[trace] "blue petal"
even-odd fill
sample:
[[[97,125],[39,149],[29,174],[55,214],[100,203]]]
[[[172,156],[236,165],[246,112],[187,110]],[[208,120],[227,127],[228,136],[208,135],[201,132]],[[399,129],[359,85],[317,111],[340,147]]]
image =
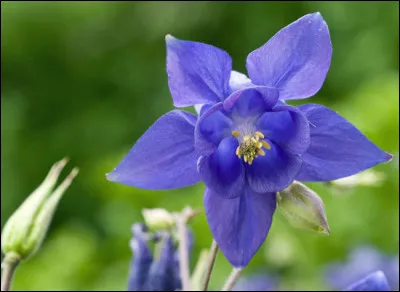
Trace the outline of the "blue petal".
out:
[[[309,148],[302,156],[303,162],[302,168],[295,180],[306,181],[329,181],[353,175],[376,165],[390,160],[392,156],[382,151],[349,122],[333,111],[323,106],[315,104],[308,104],[297,107],[309,119],[311,142]]]
[[[174,260],[174,245],[172,237],[170,235],[166,235],[162,240],[161,245],[161,250],[159,258],[155,260],[150,269],[146,285],[146,291],[174,291],[177,289],[176,284],[176,272]]]
[[[242,161],[236,156],[236,148],[240,145],[237,139],[231,136],[222,140],[217,149],[216,152],[207,157],[200,157],[198,165],[198,169],[200,176],[208,188],[220,195],[226,198],[235,198],[242,194],[245,181],[245,175]]]
[[[391,291],[391,289],[386,278],[384,273],[381,271],[377,271],[375,272],[370,274],[364,278],[353,284],[343,291]]]
[[[214,105],[210,107],[204,105],[201,111],[200,116],[195,128],[195,148],[198,154],[206,156],[216,151],[218,145],[221,140],[225,137],[231,136],[232,129],[230,128],[232,124],[230,120],[221,111],[223,110],[223,106],[222,102]],[[204,106],[206,108],[203,110]]]
[[[306,15],[282,29],[276,34],[265,44],[261,47],[248,55],[246,65],[249,76],[254,84],[272,87],[280,90],[280,99],[285,100],[306,98],[315,94],[321,87],[329,70],[332,52],[330,37],[328,28],[320,13],[314,13]]]
[[[248,104],[251,110],[251,104],[247,101],[249,97],[253,98],[258,95],[261,96],[264,102],[263,108],[271,109],[277,102],[279,98],[279,91],[276,89],[263,86],[249,86],[235,91],[225,100],[223,104],[225,111],[230,112],[238,102],[240,100],[244,100],[245,104]],[[256,108],[259,108],[260,104],[259,98],[257,98],[257,103],[255,104]],[[244,98],[241,97],[244,96]]]
[[[272,112],[267,112],[259,118],[256,125],[257,129],[270,139],[287,151],[294,154],[301,154],[309,148],[310,140],[310,129],[308,120],[299,110],[294,107],[285,105],[274,107]]]
[[[267,139],[264,139],[270,144],[271,148],[270,150],[263,149],[265,153],[265,156],[259,156],[253,160],[252,165],[246,165],[247,175],[247,181],[252,190],[259,193],[274,192],[280,191],[290,185],[300,170],[301,164],[301,159],[299,155],[292,154],[284,150],[279,146],[273,142]]]
[[[147,239],[144,233],[144,224],[135,224],[132,229],[133,229],[134,236],[130,243],[131,248],[133,253],[133,258],[130,266],[129,273],[128,287],[128,291],[142,291],[146,282],[148,273],[153,260],[152,255],[147,243]]]
[[[223,113],[220,111],[216,111],[209,115],[199,121],[199,125],[200,134],[207,140],[217,146],[221,141],[224,137],[231,136],[232,131],[231,129],[233,125],[233,121]],[[203,115],[204,113],[202,109]]]
[[[206,188],[204,199],[204,205],[209,226],[214,238],[222,252],[231,264],[235,267],[246,267],[250,261],[262,244],[266,238],[272,223],[272,219],[276,206],[276,197],[275,193],[271,193],[257,194],[246,188],[242,196],[232,199],[225,199]]]
[[[156,190],[177,188],[192,185],[196,183],[200,180],[196,165],[198,156],[195,152],[194,145],[194,132],[196,120],[196,116],[189,113],[177,110],[173,110],[159,118],[145,133],[137,142],[120,164],[107,176],[108,180],[145,189]]]
[[[213,104],[223,100],[229,95],[229,82],[232,66],[232,62],[229,54],[222,50],[207,44],[188,41],[183,41],[167,35],[166,39],[167,49],[167,64],[168,82],[175,107],[191,106],[197,104]]]

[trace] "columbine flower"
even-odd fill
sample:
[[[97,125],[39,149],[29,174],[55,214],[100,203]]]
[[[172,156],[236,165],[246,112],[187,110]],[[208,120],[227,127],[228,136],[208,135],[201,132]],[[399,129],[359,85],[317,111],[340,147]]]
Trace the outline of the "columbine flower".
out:
[[[395,291],[399,286],[399,271],[398,273],[399,260],[398,256],[394,257],[391,257],[384,255],[376,249],[370,246],[361,246],[350,252],[348,261],[343,263],[334,263],[329,265],[326,269],[326,277],[330,286],[335,289],[342,289],[354,282],[358,279],[362,278],[375,271],[380,270],[384,272],[391,286]]]
[[[295,107],[284,103],[289,100],[308,98],[319,91],[329,70],[332,50],[328,28],[320,13],[306,15],[281,30],[264,45],[249,54],[246,63],[249,78],[243,74],[233,71],[231,58],[225,51],[203,43],[179,40],[171,36],[166,36],[168,82],[175,107],[197,106],[199,116],[179,110],[170,111],[157,120],[138,141],[122,162],[108,176],[109,180],[141,188],[156,190],[177,188],[192,185],[202,180],[206,185],[204,200],[206,214],[211,231],[221,250],[234,267],[245,267],[265,239],[269,231],[276,206],[276,192],[286,188],[294,181],[330,181],[351,175],[391,159],[391,155],[380,150],[351,124],[335,112],[321,105],[308,104]]]

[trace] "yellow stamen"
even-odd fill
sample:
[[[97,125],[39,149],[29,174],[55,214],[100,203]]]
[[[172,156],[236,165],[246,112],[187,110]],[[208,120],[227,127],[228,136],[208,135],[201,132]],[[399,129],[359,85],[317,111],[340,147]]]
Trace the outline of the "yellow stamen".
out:
[[[240,137],[240,135],[239,131],[235,130],[233,131],[232,132],[232,136],[236,137],[236,138]]]
[[[238,146],[236,150],[236,154],[240,159],[241,155],[240,146]]]
[[[256,136],[262,139],[263,137],[264,139],[264,134],[258,131],[255,132],[255,136]]]
[[[255,158],[266,155],[265,150],[271,150],[271,145],[265,140],[260,140],[264,138],[264,133],[257,131],[250,135],[246,135],[242,136],[238,130],[232,131],[232,136],[237,137],[240,144],[236,149],[236,154],[240,160],[243,157],[244,162],[248,163],[251,166]]]
[[[270,144],[264,140],[261,141],[263,147],[268,150],[272,149],[271,148]]]

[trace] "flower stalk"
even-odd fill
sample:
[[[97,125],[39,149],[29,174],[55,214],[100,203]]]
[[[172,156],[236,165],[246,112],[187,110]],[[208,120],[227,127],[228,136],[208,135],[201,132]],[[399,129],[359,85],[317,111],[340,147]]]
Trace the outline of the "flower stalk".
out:
[[[10,289],[14,273],[21,259],[19,255],[15,253],[11,252],[7,254],[6,254],[1,265],[2,267],[1,289],[1,291],[9,291]]]
[[[241,274],[242,268],[233,268],[233,269],[226,282],[221,290],[222,291],[231,291],[234,285],[239,278],[240,274]]]
[[[211,275],[215,261],[217,253],[219,249],[216,241],[213,239],[211,247],[209,252],[209,256],[205,272],[201,289],[201,291],[207,291],[209,282],[211,277]]]

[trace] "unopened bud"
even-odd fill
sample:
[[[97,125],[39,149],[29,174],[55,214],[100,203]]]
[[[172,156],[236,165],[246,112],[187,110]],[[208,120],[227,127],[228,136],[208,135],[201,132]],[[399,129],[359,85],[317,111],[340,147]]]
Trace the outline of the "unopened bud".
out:
[[[7,222],[2,232],[1,245],[2,243],[2,250],[4,254],[14,253],[19,255],[23,260],[35,253],[40,246],[46,234],[56,208],[64,192],[67,189],[78,172],[77,168],[73,169],[72,171],[60,186],[50,195],[62,170],[67,163],[67,159],[63,159],[53,165],[47,176],[43,182],[20,206],[12,215]]]
[[[142,212],[146,224],[151,230],[168,229],[173,227],[175,223],[174,216],[170,213],[164,209],[158,208],[154,209],[143,209]]]
[[[339,187],[350,188],[358,186],[377,186],[381,185],[381,184],[385,178],[384,174],[371,169],[351,176],[345,177],[337,180],[331,181],[331,185],[332,184]]]
[[[316,231],[320,233],[329,234],[330,232],[325,213],[323,202],[317,194],[306,186],[295,180],[291,185],[277,194],[277,202],[278,208],[293,226],[305,229]]]

